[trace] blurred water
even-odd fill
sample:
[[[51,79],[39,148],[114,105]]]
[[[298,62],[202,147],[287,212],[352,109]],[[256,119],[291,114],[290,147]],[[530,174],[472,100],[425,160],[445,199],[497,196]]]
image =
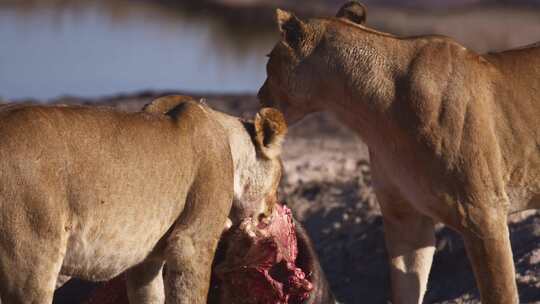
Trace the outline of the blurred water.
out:
[[[0,97],[8,99],[33,98],[48,99],[64,95],[91,97],[150,89],[174,89],[209,92],[256,91],[265,77],[265,55],[276,39],[270,35],[259,35],[255,41],[229,37],[220,24],[200,16],[190,16],[181,11],[166,9],[150,3],[114,1],[61,1],[61,5],[45,1],[39,4],[0,5]]]
[[[0,99],[38,98],[42,100],[64,95],[92,97],[145,90],[177,90],[226,93],[231,92],[255,92],[264,80],[266,56],[275,42],[277,34],[272,19],[253,13],[238,18],[220,10],[186,9],[185,1],[104,0],[100,1],[74,0],[70,1],[58,0],[21,1],[0,0]],[[446,8],[413,10],[400,8],[397,0],[387,0],[380,2],[397,6],[377,6],[374,0],[369,2],[368,25],[377,29],[402,36],[429,34],[440,34],[452,37],[473,51],[482,52],[507,49],[540,41],[540,9],[531,7],[478,5],[451,9]],[[336,4],[326,13],[332,16],[343,0],[327,0]],[[455,4],[475,4],[478,0],[456,0]],[[448,5],[446,0],[431,1],[432,6]],[[428,0],[416,0],[409,3],[425,6]]]

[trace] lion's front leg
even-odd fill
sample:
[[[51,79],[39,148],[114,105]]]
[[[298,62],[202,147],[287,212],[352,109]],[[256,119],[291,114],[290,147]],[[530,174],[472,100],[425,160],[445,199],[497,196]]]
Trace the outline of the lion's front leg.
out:
[[[515,271],[506,215],[506,211],[501,208],[493,207],[497,204],[489,204],[476,204],[467,209],[466,216],[467,225],[459,229],[463,237],[467,253],[472,265],[481,297],[482,303],[491,304],[510,304],[519,303],[519,299],[515,276]]]
[[[205,175],[204,183],[195,182],[188,197],[184,211],[167,239],[167,246],[165,254],[166,263],[165,272],[165,291],[167,304],[206,304],[211,277],[211,268],[217,245],[228,217],[231,208],[233,195],[231,183],[215,182],[223,177],[213,171]]]
[[[64,275],[60,274],[57,279],[57,280],[56,284],[55,289],[59,289],[61,287],[71,279],[71,277],[69,276]]]
[[[434,223],[432,219],[417,212],[411,205],[404,203],[398,198],[380,194],[378,198],[383,215],[384,230],[387,250],[389,256],[392,293],[392,300],[394,304],[405,303],[410,304],[422,303],[427,287],[427,283],[435,249]]]
[[[203,304],[207,302],[207,297],[210,281],[214,247],[213,245],[191,236],[176,236],[175,243],[169,250],[165,272],[165,280],[166,304],[186,304],[190,303],[197,304]]]
[[[127,289],[129,301],[130,304],[164,304],[165,298],[162,271],[164,262],[160,261],[146,261],[128,270],[126,274],[127,284]]]
[[[435,229],[433,220],[417,211],[411,203],[402,196],[395,186],[390,183],[379,166],[376,156],[372,154],[372,172],[376,195],[382,211],[384,231],[390,266],[392,301],[395,304],[408,303],[406,304],[422,303],[426,289],[435,249]]]

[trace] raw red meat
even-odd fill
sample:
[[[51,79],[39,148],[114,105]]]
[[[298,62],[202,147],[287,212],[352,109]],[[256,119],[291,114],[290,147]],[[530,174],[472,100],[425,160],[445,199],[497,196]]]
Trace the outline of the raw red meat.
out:
[[[290,210],[286,207],[276,206],[268,224],[259,223],[252,219],[246,219],[237,227],[232,227],[225,239],[228,244],[224,260],[215,267],[215,273],[219,280],[219,287],[221,291],[220,303],[257,304],[292,304],[300,303],[308,298],[313,286],[311,282],[306,278],[306,274],[296,265],[298,250],[295,225]]]

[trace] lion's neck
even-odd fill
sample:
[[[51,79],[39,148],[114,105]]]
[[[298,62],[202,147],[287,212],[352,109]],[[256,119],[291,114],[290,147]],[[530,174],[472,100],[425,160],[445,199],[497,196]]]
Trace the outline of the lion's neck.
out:
[[[214,116],[223,127],[227,133],[234,167],[234,189],[236,197],[242,197],[243,187],[247,182],[247,179],[250,174],[249,170],[256,168],[257,154],[250,135],[244,123],[237,117],[232,116],[213,110]]]
[[[345,83],[346,86],[342,96],[336,96],[331,103],[325,104],[326,110],[334,113],[346,124],[358,133],[367,144],[372,148],[392,122],[390,111],[398,101],[406,83],[407,70],[415,55],[413,42],[399,40],[388,37],[375,37],[374,39],[360,43],[354,43],[346,42],[332,50],[336,65],[335,69],[343,74],[336,78]]]

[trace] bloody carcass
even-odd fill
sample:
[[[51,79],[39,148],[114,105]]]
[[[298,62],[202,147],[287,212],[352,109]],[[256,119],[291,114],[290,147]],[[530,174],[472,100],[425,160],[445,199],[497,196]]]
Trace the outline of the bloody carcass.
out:
[[[219,281],[220,294],[219,299],[221,303],[256,304],[260,303],[271,304],[278,304],[301,303],[308,298],[314,287],[309,279],[310,275],[305,273],[296,263],[298,252],[297,240],[295,226],[290,210],[286,207],[277,206],[267,223],[248,218],[241,222],[238,227],[234,227],[224,236],[227,246],[223,260],[215,267],[214,271]]]

